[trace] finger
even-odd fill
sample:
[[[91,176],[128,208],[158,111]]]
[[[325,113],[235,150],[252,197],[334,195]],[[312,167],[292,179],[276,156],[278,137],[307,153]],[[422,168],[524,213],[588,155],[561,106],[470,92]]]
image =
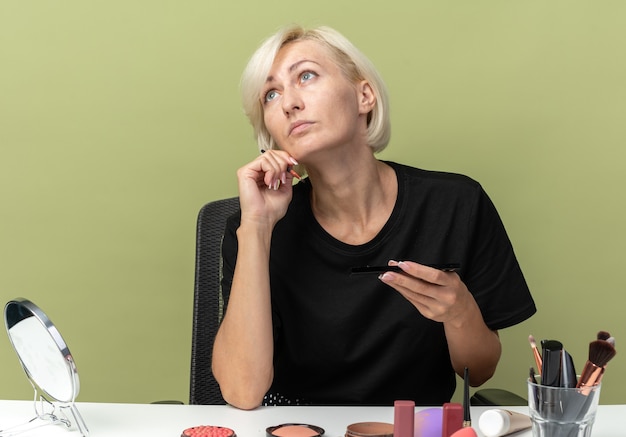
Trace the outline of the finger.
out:
[[[435,320],[441,312],[441,305],[436,299],[421,290],[419,290],[401,285],[395,282],[387,282],[386,278],[381,278],[381,280],[394,289],[412,304],[424,317]],[[397,274],[395,276],[403,276]],[[385,274],[380,276],[385,276]]]
[[[281,171],[280,164],[271,153],[267,153],[256,159],[260,162],[260,169],[263,174],[263,180],[266,186],[271,189],[276,189],[278,188],[277,184],[280,179],[280,175]]]
[[[429,289],[433,288],[433,284],[411,275],[397,272],[388,271],[380,275],[379,279],[383,282],[391,286],[404,294],[409,293],[417,294],[432,298],[435,292],[429,291]]]
[[[283,186],[293,179],[294,174],[288,171],[290,167],[296,161],[285,152],[272,150],[266,152],[262,150],[262,155],[258,158],[262,164],[262,168],[265,173],[264,180],[265,183],[268,187],[277,190],[280,186],[282,182]]]
[[[378,277],[383,282],[395,289],[412,302],[427,306],[432,308],[449,305],[454,296],[450,294],[452,290],[451,285],[453,281],[447,280],[451,283],[444,285],[420,278],[407,273],[390,272],[386,272]],[[439,273],[447,274],[444,271]]]
[[[433,267],[409,261],[400,261],[396,263],[401,270],[409,275],[432,284],[439,285],[446,285],[450,283],[452,277],[450,276],[453,272],[444,271]]]

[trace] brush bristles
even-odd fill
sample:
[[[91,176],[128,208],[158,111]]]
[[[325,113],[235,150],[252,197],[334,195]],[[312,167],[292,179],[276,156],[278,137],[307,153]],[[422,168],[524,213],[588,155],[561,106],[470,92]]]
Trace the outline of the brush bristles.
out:
[[[616,350],[614,346],[609,342],[605,340],[595,340],[590,343],[589,348],[589,361],[595,365],[599,367],[604,367],[616,354]]]
[[[605,331],[599,331],[597,334],[597,339],[600,340],[608,340],[611,336],[609,332]]]

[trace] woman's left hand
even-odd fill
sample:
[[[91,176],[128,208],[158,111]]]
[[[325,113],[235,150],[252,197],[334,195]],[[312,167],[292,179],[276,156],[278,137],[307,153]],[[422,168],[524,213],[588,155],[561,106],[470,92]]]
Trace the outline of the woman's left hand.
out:
[[[410,261],[390,261],[389,265],[398,265],[403,272],[385,272],[378,278],[383,282],[396,290],[409,300],[424,317],[441,323],[460,323],[471,307],[477,308],[475,300],[457,273],[440,270]]]
[[[497,332],[489,329],[485,323],[477,303],[457,273],[439,270],[410,261],[390,261],[388,265],[398,265],[403,272],[385,272],[378,279],[396,290],[412,303],[423,316],[432,320],[443,323],[452,365],[458,375],[463,376],[465,366],[471,369],[470,382],[472,386],[479,386],[493,376],[501,354],[501,346]]]

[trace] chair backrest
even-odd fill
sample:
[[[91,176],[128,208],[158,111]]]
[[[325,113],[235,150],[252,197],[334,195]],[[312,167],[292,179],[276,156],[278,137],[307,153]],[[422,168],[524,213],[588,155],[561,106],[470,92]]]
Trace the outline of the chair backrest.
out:
[[[195,279],[190,384],[190,404],[216,405],[225,403],[211,369],[212,355],[212,350],[216,333],[223,314],[223,302],[220,285],[221,273],[221,246],[226,220],[239,209],[239,197],[234,197],[211,202],[203,206],[199,213],[197,221]]]

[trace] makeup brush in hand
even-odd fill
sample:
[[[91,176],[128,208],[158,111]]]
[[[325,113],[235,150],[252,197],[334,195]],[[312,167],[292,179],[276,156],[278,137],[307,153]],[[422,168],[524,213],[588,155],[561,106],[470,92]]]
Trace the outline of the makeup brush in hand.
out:
[[[593,386],[599,384],[607,364],[616,354],[616,349],[608,340],[595,340],[590,343],[589,348],[589,355],[584,367],[577,385],[577,388]]]

